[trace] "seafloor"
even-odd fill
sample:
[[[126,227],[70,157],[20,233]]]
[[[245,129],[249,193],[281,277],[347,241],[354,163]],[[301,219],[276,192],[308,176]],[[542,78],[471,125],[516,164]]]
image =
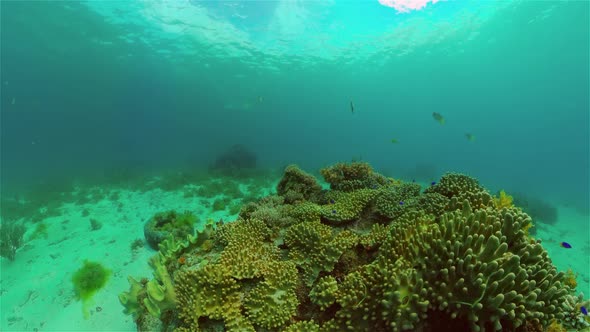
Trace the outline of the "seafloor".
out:
[[[205,172],[194,174],[170,174],[131,183],[125,181],[97,186],[79,185],[70,189],[48,188],[36,197],[15,197],[13,202],[3,201],[3,215],[27,226],[22,247],[17,250],[13,260],[2,258],[0,331],[128,331],[137,330],[218,331],[290,331],[503,330],[544,331],[587,330],[587,318],[580,310],[589,303],[578,294],[590,292],[590,252],[588,216],[570,208],[558,205],[558,221],[550,224],[530,219],[507,195],[490,195],[475,179],[459,174],[446,174],[436,184],[407,182],[380,175],[364,163],[339,164],[323,169],[319,180],[295,167],[288,167],[282,175],[254,173],[240,177],[215,176]],[[88,299],[82,301],[72,282],[72,277],[87,261],[103,264],[109,276],[106,284]],[[144,235],[144,225],[157,216],[162,220],[155,231],[173,234],[160,244],[160,252],[151,248]],[[170,230],[178,216],[187,216],[198,232],[191,236]],[[565,241],[573,246],[566,249],[560,244]]]

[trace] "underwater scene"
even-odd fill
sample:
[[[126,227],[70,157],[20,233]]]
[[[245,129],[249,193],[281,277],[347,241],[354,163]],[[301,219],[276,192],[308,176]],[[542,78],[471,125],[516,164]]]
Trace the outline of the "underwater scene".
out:
[[[241,1],[153,0],[142,1],[0,1],[0,331],[165,331],[169,332],[510,331],[535,332],[590,331],[590,54],[590,1],[291,0]]]

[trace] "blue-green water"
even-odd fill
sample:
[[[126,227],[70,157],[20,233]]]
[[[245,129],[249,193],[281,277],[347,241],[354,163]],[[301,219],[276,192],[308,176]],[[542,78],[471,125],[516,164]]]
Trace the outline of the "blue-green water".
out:
[[[338,161],[364,160],[385,175],[429,184],[448,171],[465,173],[478,178],[492,192],[524,193],[553,204],[573,208],[587,218],[590,207],[589,2],[583,1],[466,1],[429,3],[424,9],[402,13],[373,1],[127,1],[53,2],[1,1],[1,186],[3,199],[19,199],[29,188],[48,183],[69,183],[74,179],[93,183],[108,182],[122,170],[135,174],[206,168],[227,148],[239,142],[256,153],[260,169],[275,169],[294,163],[311,172]],[[433,119],[433,111],[445,117],[444,125]],[[578,220],[567,227],[579,228]]]
[[[2,164],[4,185],[17,185],[54,176],[92,173],[108,167],[141,164],[176,166],[188,159],[208,162],[219,150],[239,141],[256,150],[262,164],[271,166],[294,162],[309,168],[358,157],[391,174],[402,175],[419,165],[430,164],[437,176],[449,169],[473,174],[493,188],[533,192],[585,206],[588,201],[588,2],[441,2],[404,15],[375,2],[347,2],[340,4],[305,2],[94,2],[87,3],[59,2],[2,2]],[[443,127],[432,119],[432,112],[441,113],[448,121]],[[465,132],[476,136],[474,143],[465,139]],[[354,115],[349,111],[350,100],[356,105]]]

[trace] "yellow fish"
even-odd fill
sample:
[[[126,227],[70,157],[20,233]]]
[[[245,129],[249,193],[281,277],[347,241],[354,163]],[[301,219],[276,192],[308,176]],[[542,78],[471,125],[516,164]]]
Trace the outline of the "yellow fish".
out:
[[[394,138],[392,140],[391,138],[391,143],[397,144],[398,142],[398,140]]]
[[[432,115],[434,119],[442,125],[445,124],[445,120],[443,116],[440,113],[434,112],[433,111]]]
[[[468,140],[472,142],[475,141],[475,136],[473,134],[467,133],[466,132],[465,136]]]

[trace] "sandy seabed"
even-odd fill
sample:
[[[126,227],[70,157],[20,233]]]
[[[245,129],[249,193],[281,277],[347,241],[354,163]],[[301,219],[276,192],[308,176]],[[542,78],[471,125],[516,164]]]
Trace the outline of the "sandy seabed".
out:
[[[115,201],[105,199],[92,204],[78,205],[67,203],[63,205],[60,216],[47,218],[43,221],[48,227],[47,238],[38,238],[27,242],[17,253],[15,262],[1,258],[0,298],[1,304],[0,331],[135,331],[136,327],[131,316],[125,315],[117,295],[129,288],[127,275],[137,278],[153,276],[147,262],[156,252],[146,245],[133,251],[130,244],[137,239],[144,239],[143,224],[156,213],[168,210],[191,211],[201,218],[197,228],[208,219],[234,220],[236,216],[231,216],[225,211],[212,212],[210,207],[205,208],[201,197],[184,197],[182,192],[164,192],[158,189],[145,192],[118,190],[119,200]],[[552,225],[535,222],[536,238],[540,240],[559,270],[564,271],[571,269],[579,274],[577,292],[584,292],[586,299],[590,293],[590,224],[587,217],[565,207],[558,207],[559,221]],[[84,260],[100,262],[111,270],[112,274],[106,286],[101,290],[85,305],[76,299],[71,279],[74,272],[82,266]],[[91,230],[90,218],[103,223],[99,230]],[[565,249],[559,245],[563,240],[573,245],[571,249]],[[25,240],[35,229],[31,226],[25,235]],[[81,214],[85,208],[88,212],[88,217]],[[211,203],[216,197],[206,199]]]

